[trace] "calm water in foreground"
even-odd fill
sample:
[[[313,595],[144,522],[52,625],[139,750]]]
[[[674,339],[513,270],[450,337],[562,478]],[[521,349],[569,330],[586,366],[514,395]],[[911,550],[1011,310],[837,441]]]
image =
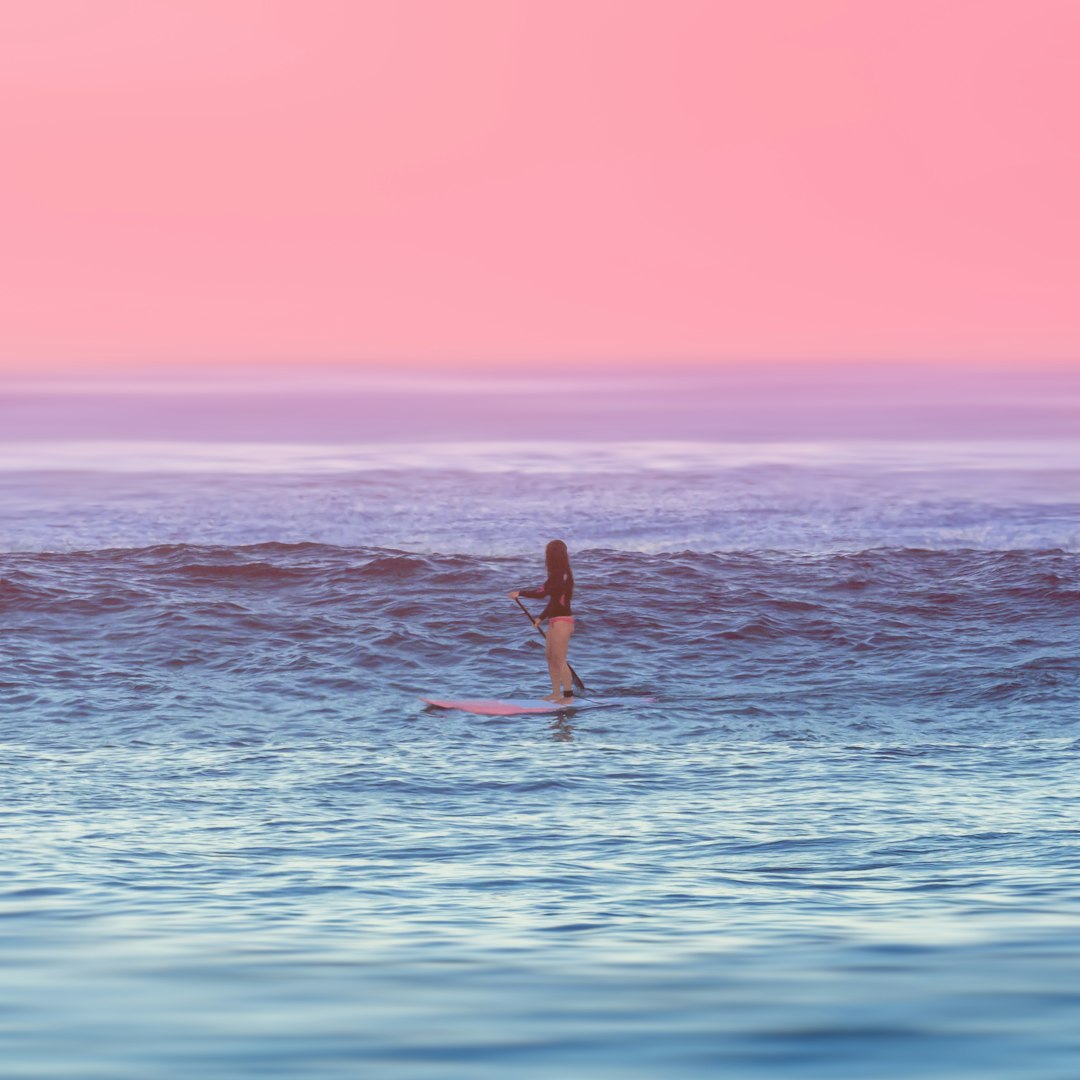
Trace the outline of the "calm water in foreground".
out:
[[[1080,448],[1029,443],[1008,447],[665,444],[598,448],[426,448],[9,445],[0,470],[0,1073],[11,1078],[178,1080],[193,1077],[949,1077],[1072,1078],[1080,1074]],[[579,584],[573,664],[595,691],[641,697],[640,706],[560,717],[491,720],[423,709],[417,694],[522,695],[545,690],[541,644],[504,593],[539,579],[543,541],[556,532],[569,540]]]

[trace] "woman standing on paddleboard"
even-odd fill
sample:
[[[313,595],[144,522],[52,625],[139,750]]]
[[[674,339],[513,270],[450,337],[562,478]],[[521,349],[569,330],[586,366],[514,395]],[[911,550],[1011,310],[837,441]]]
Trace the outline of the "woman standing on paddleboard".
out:
[[[543,585],[535,588],[510,591],[509,597],[515,601],[519,597],[536,598],[549,597],[548,602],[543,611],[533,622],[538,628],[541,620],[548,619],[549,623],[546,639],[546,654],[553,690],[546,700],[562,703],[572,703],[574,690],[571,670],[567,662],[568,644],[574,629],[574,621],[571,606],[574,582],[566,545],[562,540],[552,540],[547,544],[545,554],[547,578]]]

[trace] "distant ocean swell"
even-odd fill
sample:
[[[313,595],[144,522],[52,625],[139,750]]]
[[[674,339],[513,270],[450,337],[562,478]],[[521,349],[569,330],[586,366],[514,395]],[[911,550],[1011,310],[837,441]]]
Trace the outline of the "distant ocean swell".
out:
[[[52,445],[10,448],[0,467],[0,551],[69,551],[185,544],[325,543],[342,547],[373,545],[413,552],[509,556],[539,548],[550,535],[562,535],[573,550],[598,548],[655,553],[678,551],[852,552],[880,548],[1080,551],[1080,443],[989,445],[960,444],[666,444],[428,445],[339,448],[185,444],[91,444],[58,450]]]

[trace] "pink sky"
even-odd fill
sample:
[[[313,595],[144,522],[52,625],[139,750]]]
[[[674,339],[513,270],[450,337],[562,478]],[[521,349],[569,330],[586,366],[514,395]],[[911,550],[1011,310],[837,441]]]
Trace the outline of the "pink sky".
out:
[[[731,0],[438,0],[182,0],[35,0],[0,7],[0,371],[87,372],[394,364],[517,370],[547,364],[601,368],[673,363],[692,368],[760,360],[1080,365],[1079,4],[1072,0]]]

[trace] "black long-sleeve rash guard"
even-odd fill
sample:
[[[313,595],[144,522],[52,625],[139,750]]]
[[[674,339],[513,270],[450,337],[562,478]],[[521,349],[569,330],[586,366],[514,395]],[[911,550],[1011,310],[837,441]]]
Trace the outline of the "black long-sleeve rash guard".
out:
[[[519,596],[537,599],[547,596],[550,600],[538,618],[542,620],[555,616],[572,616],[571,604],[574,584],[572,574],[563,573],[558,582],[550,578],[542,585],[535,588],[519,590]]]

